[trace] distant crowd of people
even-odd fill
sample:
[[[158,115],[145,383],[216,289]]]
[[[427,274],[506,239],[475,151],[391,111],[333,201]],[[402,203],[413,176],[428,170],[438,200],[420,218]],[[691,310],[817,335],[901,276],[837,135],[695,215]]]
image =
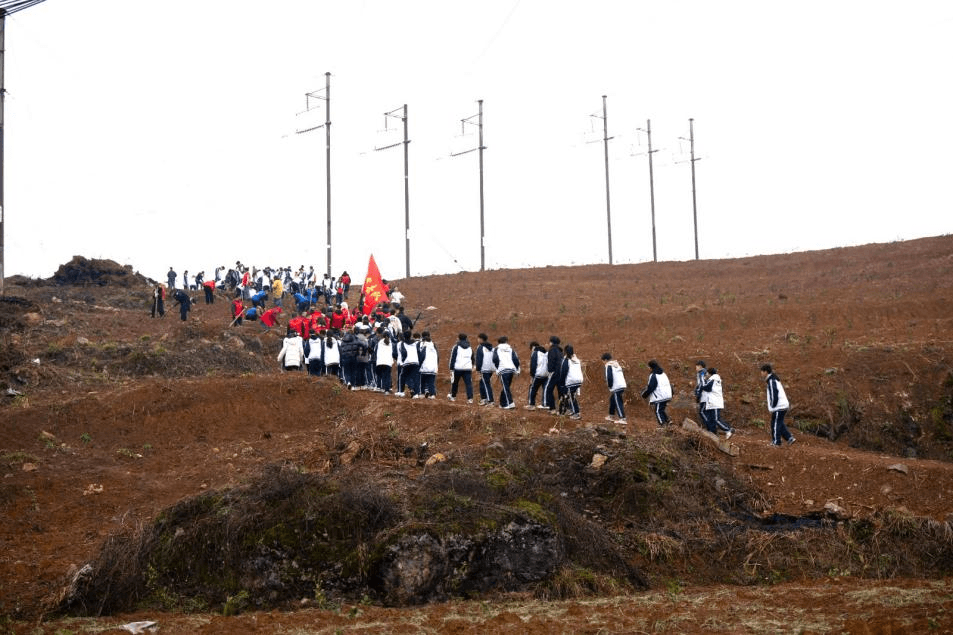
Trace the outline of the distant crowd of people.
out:
[[[177,274],[170,266],[167,287],[179,307],[181,320],[186,320],[193,300],[187,291],[203,289],[206,304],[214,304],[216,289],[231,294],[231,326],[241,326],[244,321],[257,321],[265,331],[279,326],[286,295],[294,304],[277,360],[284,371],[304,371],[313,376],[333,375],[352,390],[370,390],[399,397],[436,399],[439,353],[429,331],[414,332],[415,322],[404,313],[404,295],[383,280],[388,299],[373,307],[365,307],[363,292],[353,312],[346,303],[352,281],[346,270],[337,279],[326,274],[319,280],[313,268],[247,268],[237,261],[234,269],[216,268],[214,278],[206,282],[203,270],[190,280],[188,270],[183,273],[182,288],[176,288]],[[517,405],[512,390],[513,378],[521,373],[521,361],[505,335],[498,337],[494,346],[486,333],[480,333],[473,348],[467,334],[460,332],[444,365],[452,380],[447,399],[455,402],[462,382],[468,404],[475,400],[473,381],[475,372],[480,406],[516,409]],[[562,345],[559,336],[550,336],[547,348],[535,341],[529,343],[529,385],[524,408],[568,415],[573,420],[581,419],[578,397],[585,378],[581,362],[571,344]],[[723,418],[724,398],[722,378],[717,369],[697,360],[694,393],[700,419],[708,431],[729,440],[735,431]],[[795,440],[783,421],[790,405],[780,380],[768,363],[761,367],[771,419],[771,445],[792,444]],[[672,382],[656,360],[647,362],[650,372],[640,396],[648,401],[658,426],[671,425],[666,409],[673,396]],[[604,379],[609,393],[607,421],[626,425],[624,395],[627,385],[623,366],[609,352],[603,353]],[[156,284],[153,293],[152,317],[164,315],[165,286]]]

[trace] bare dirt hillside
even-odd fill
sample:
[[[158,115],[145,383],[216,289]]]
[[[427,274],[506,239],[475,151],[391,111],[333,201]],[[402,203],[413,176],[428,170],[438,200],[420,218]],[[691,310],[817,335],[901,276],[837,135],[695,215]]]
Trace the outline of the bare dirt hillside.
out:
[[[399,281],[407,313],[432,334],[441,355],[437,400],[415,400],[341,388],[333,379],[281,374],[275,361],[281,338],[253,323],[228,329],[228,302],[197,303],[186,323],[171,309],[163,320],[149,318],[150,286],[96,276],[82,260],[83,276],[8,281],[0,319],[0,633],[111,632],[126,621],[159,620],[162,633],[296,632],[952,632],[953,619],[953,236],[897,243],[731,260],[461,273]],[[85,563],[105,572],[104,546],[127,545],[113,565],[141,562],[128,555],[162,522],[199,500],[238,500],[239,494],[290,481],[308,491],[355,492],[387,513],[365,519],[357,575],[312,581],[293,603],[235,585],[218,599],[161,571],[141,572],[129,605],[105,617],[64,617],[61,601],[67,584]],[[459,332],[507,337],[527,365],[530,341],[557,335],[586,363],[580,422],[521,408],[508,411],[448,400],[447,355]],[[436,581],[426,602],[392,606],[375,539],[392,546],[401,536],[496,535],[496,522],[550,531],[557,564],[530,581],[515,574],[493,588],[453,589]],[[652,358],[666,368],[676,392],[668,413],[677,424],[696,415],[691,391],[695,359],[717,367],[725,382],[726,418],[737,430],[738,456],[730,456],[681,426],[660,429],[640,395]],[[757,368],[771,362],[792,401],[788,424],[798,441],[790,447],[769,448],[764,386]],[[600,355],[607,350],[626,366],[628,426],[606,422],[607,398]],[[176,528],[174,536],[212,536],[214,518],[227,516],[236,504]],[[514,381],[518,404],[526,404],[527,372]],[[198,560],[222,547],[208,544],[191,556]],[[363,531],[339,527],[342,542]],[[273,544],[289,542],[269,529]]]

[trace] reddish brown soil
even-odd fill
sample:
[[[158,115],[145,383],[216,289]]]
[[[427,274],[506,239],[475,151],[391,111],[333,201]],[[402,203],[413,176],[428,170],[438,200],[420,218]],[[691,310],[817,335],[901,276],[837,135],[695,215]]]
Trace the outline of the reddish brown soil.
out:
[[[9,370],[4,380],[23,395],[0,404],[0,617],[0,628],[18,632],[123,632],[109,627],[139,619],[156,619],[167,633],[304,632],[809,632],[912,633],[953,631],[953,580],[867,580],[834,572],[825,578],[761,586],[659,587],[641,595],[545,603],[521,595],[396,610],[363,605],[234,616],[157,614],[41,621],[46,601],[60,589],[68,571],[95,557],[105,537],[127,527],[149,523],[159,511],[202,490],[238,484],[267,464],[287,461],[324,471],[340,437],[363,437],[371,449],[375,440],[392,433],[444,453],[501,437],[547,435],[555,418],[542,412],[493,410],[446,400],[449,377],[441,370],[435,402],[335,390],[328,381],[279,373],[273,361],[281,338],[250,323],[241,327],[242,347],[226,334],[228,304],[198,305],[185,325],[171,311],[164,320],[149,318],[144,307],[150,290],[8,285],[8,293],[35,301],[39,320],[13,311],[0,336]],[[944,523],[953,536],[953,437],[950,432],[953,347],[953,236],[900,243],[736,260],[463,273],[401,281],[409,312],[430,332],[444,357],[460,331],[507,336],[527,362],[528,342],[558,334],[587,364],[580,423],[561,419],[561,429],[602,425],[608,401],[599,356],[608,349],[627,366],[627,444],[651,435],[690,433],[657,429],[638,393],[647,376],[645,361],[655,358],[666,368],[678,391],[669,411],[675,422],[695,415],[690,389],[696,358],[717,366],[726,382],[726,419],[738,428],[739,457],[718,454],[720,462],[762,491],[771,512],[802,515],[834,502],[855,518],[890,508]],[[792,401],[789,424],[798,441],[792,447],[769,448],[763,388],[757,366],[773,363]],[[148,376],[126,367],[92,362],[118,347],[147,348],[154,353]],[[421,467],[369,453],[360,456],[368,469],[419,471]],[[525,403],[527,372],[515,381],[514,393]],[[228,354],[233,371],[208,360]]]

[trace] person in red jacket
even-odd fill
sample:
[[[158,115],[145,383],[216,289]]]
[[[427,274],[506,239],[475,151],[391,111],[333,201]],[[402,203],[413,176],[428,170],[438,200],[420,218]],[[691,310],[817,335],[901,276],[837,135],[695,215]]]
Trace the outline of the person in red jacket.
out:
[[[278,316],[282,311],[282,307],[278,306],[267,310],[261,313],[260,320],[265,330],[269,330],[274,326],[278,325]]]
[[[311,332],[317,333],[321,337],[323,337],[328,328],[327,322],[324,315],[321,311],[316,310],[312,314],[310,319],[311,325]]]
[[[309,319],[303,314],[291,318],[288,322],[288,328],[292,329],[300,335],[303,339],[307,339],[310,330],[309,325]]]
[[[351,282],[351,278],[346,270],[341,275],[339,279],[340,284],[342,287],[343,294],[345,297],[348,295]]]
[[[210,304],[214,303],[215,280],[210,280],[208,281],[204,281],[202,285],[205,295],[205,303]]]
[[[233,320],[232,325],[239,326],[242,324],[242,316],[244,315],[245,309],[241,297],[239,296],[234,299],[232,303],[232,312]]]
[[[336,308],[331,316],[330,327],[332,329],[336,329],[339,331],[343,330],[345,323],[345,317],[340,307]]]

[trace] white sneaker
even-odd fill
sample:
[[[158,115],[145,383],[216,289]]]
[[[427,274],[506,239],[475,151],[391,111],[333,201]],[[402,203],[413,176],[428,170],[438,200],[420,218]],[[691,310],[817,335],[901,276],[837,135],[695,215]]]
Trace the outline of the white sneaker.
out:
[[[571,421],[572,420],[581,420],[581,415],[577,414],[574,414],[570,416]]]
[[[502,406],[501,409],[515,409],[516,407],[514,403],[511,403],[506,406]]]
[[[424,395],[420,394],[414,394],[412,398],[415,399],[419,399],[424,397]]]
[[[536,406],[532,405],[527,405],[523,407],[527,410],[531,410],[531,411],[536,409]]]
[[[479,402],[479,406],[480,404],[481,406],[486,405],[487,401],[486,399],[481,398]]]
[[[607,421],[614,422],[615,420],[615,418],[611,415],[607,415],[604,419]]]
[[[614,422],[621,425],[627,425],[627,421],[625,418],[621,418],[617,420]]]
[[[455,401],[455,397],[454,397],[451,395],[447,395],[447,399],[451,401]]]
[[[468,399],[467,402],[468,404],[472,404],[473,402],[473,400],[472,399]]]
[[[726,432],[725,439],[726,440],[727,440],[731,438],[734,432],[733,430],[729,430]]]
[[[393,394],[398,397],[404,397],[405,395],[405,393],[403,392],[397,392]]]

